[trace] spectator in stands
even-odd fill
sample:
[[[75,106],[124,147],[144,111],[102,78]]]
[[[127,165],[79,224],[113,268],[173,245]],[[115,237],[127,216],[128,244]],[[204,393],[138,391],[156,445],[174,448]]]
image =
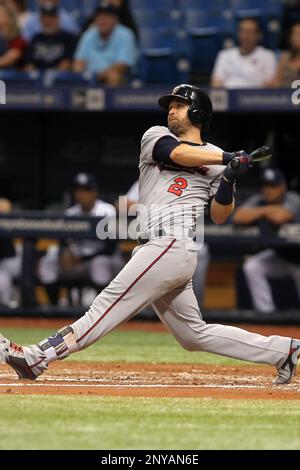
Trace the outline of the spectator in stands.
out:
[[[20,34],[15,14],[4,5],[0,5],[0,38],[6,42],[6,48],[3,53],[0,57],[0,68],[17,68],[21,66],[25,51],[26,47],[26,43]]]
[[[3,2],[9,9],[15,13],[20,31],[22,32],[23,30],[26,26],[27,22],[31,19],[32,15],[32,12],[27,9],[27,0],[3,0]]]
[[[220,51],[216,59],[212,74],[211,82],[211,86],[215,87],[234,88],[262,88],[267,86],[270,81],[274,78],[276,71],[276,58],[273,52],[259,45],[262,35],[259,23],[256,19],[248,18],[240,20],[238,28],[238,46]]]
[[[0,304],[9,307],[14,306],[13,280],[19,276],[21,271],[21,251],[16,252],[15,248],[10,238],[1,238],[0,241]],[[6,214],[11,212],[12,206],[9,200],[2,198],[0,200],[0,214]]]
[[[67,71],[71,69],[73,56],[76,45],[76,37],[70,33],[60,29],[59,19],[57,7],[51,3],[42,5],[40,13],[42,28],[42,32],[35,35],[30,44],[27,51],[26,58],[26,70],[40,69],[38,70],[55,69],[63,71]]]
[[[75,55],[74,71],[80,73],[86,70],[96,74],[98,80],[105,84],[115,86],[126,82],[131,68],[135,65],[137,58],[137,50],[134,35],[130,29],[120,24],[118,16],[118,8],[103,2],[97,7],[95,19],[95,26],[85,32],[80,39]]]
[[[131,29],[135,35],[138,40],[138,31],[136,23],[131,12],[130,6],[128,0],[107,0],[107,3],[117,8],[119,12],[119,20],[121,24]],[[82,32],[86,31],[88,28],[94,24],[95,16],[95,12],[86,20],[86,21],[83,27]]]
[[[289,40],[288,39],[289,32],[292,26],[296,23],[300,23],[300,0],[284,0],[283,5],[283,12],[281,18],[281,29],[282,35],[280,43],[280,49],[287,49]]]
[[[41,258],[38,271],[40,279],[48,288],[49,295],[52,302],[56,304],[57,296],[57,289],[59,280],[71,282],[91,280],[89,281],[96,285],[98,292],[112,280],[122,267],[122,262],[116,248],[117,243],[113,240],[98,240],[82,240],[78,241],[70,240],[66,240],[63,247],[59,248],[55,246],[49,248],[45,256]],[[115,217],[116,213],[114,206],[98,198],[98,189],[96,180],[94,176],[86,173],[78,173],[74,179],[72,188],[75,205],[66,210],[65,214],[69,216],[86,216]]]
[[[235,224],[246,225],[258,224],[261,232],[261,238],[267,246],[271,245],[281,225],[294,222],[300,223],[300,196],[296,193],[288,191],[285,178],[282,172],[278,169],[267,169],[262,173],[261,189],[261,193],[253,196],[246,201],[241,207],[237,209],[232,220]],[[288,246],[267,249],[247,259],[243,266],[245,276],[251,295],[253,304],[256,310],[262,313],[270,313],[276,310],[272,292],[268,280],[274,278],[281,278],[289,276],[293,278],[300,298],[300,251],[291,250]]]
[[[58,8],[59,21],[60,29],[71,33],[77,35],[79,32],[79,28],[77,24],[70,13],[65,9],[60,7],[59,0],[38,0],[39,11],[32,14],[32,17],[26,23],[22,31],[23,36],[27,41],[31,41],[34,36],[42,31],[43,28],[41,20],[40,10],[43,6],[43,5],[51,3]]]
[[[279,87],[283,87],[290,88],[293,81],[300,79],[300,21],[292,26],[290,31],[289,38],[289,50],[282,53],[278,64],[277,71],[276,75],[274,79],[271,83],[272,86]]]

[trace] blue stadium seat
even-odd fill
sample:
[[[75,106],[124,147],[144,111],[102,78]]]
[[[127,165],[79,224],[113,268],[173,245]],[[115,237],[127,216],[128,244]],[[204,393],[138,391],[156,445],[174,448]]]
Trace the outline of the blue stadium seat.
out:
[[[191,8],[187,8],[185,11],[185,28],[187,29],[211,26],[212,18],[210,11],[206,10]]]
[[[22,83],[27,84],[34,83],[36,84],[41,82],[42,76],[40,72],[36,71],[30,72],[26,72],[13,69],[1,69],[0,72],[0,79],[3,80],[8,83],[16,83],[20,84]]]
[[[141,57],[139,65],[139,76],[144,83],[149,84],[171,83],[176,82],[176,78],[182,80],[186,80],[187,75],[183,69],[177,71],[177,61],[180,56],[180,51],[177,45],[178,40],[176,36],[176,31],[171,28],[162,27],[154,29],[146,28],[140,30],[140,35]]]
[[[283,7],[284,3],[283,0],[263,0],[264,8],[264,13],[269,17],[273,17],[280,18],[283,12]]]
[[[66,9],[72,16],[74,20],[80,22],[82,18],[82,6],[83,2],[79,0],[60,0],[60,4],[62,8]]]
[[[56,71],[51,70],[51,71],[45,73],[43,79],[44,85],[48,86],[59,85],[59,84],[64,85],[84,85],[89,84],[91,85],[96,83],[95,75],[86,72],[82,73],[66,72],[56,70]]]
[[[163,50],[156,50],[158,54],[155,54],[153,50],[153,56],[147,55],[142,55],[139,66],[139,75],[144,84],[168,84],[177,82],[177,76],[176,61],[173,55],[167,49],[164,55]]]
[[[222,46],[222,38],[218,29],[213,27],[209,28],[199,28],[191,29],[188,34],[189,42],[189,56],[192,72],[204,75],[209,75],[211,72],[217,55]]]
[[[233,17],[228,10],[221,11],[192,9],[187,8],[185,12],[185,28],[188,30],[192,28],[205,27],[217,27],[222,34],[233,34],[235,30],[235,23]]]
[[[262,24],[264,16],[263,18],[263,13],[261,9],[253,9],[249,10],[236,10],[235,12],[235,16],[236,20],[242,19],[245,18],[257,18]]]
[[[81,21],[81,23],[84,19],[84,18],[88,17],[95,11],[96,7],[99,2],[99,0],[78,0],[80,12],[82,16]]]
[[[257,13],[253,15],[253,12],[258,11],[261,16],[274,17],[279,18],[282,12],[283,8],[283,0],[231,0],[231,6],[233,10],[234,14],[238,14],[238,12],[244,12],[243,16],[257,16]],[[241,13],[238,15],[241,16]]]
[[[36,11],[37,9],[37,0],[28,0],[27,3],[27,8],[31,11]]]
[[[177,0],[130,0],[130,4],[131,10],[133,13],[135,9],[144,8],[153,9],[157,10],[163,7],[163,9],[168,10],[175,9],[177,5]]]
[[[81,2],[78,0],[60,0],[60,6],[65,9],[69,11],[74,11],[72,10],[80,9],[80,3],[85,3],[83,2],[85,1]]]
[[[280,41],[281,33],[280,23],[278,19],[270,19],[265,26],[264,31],[264,37],[263,35],[264,40],[263,42],[266,47],[276,50],[279,46]]]
[[[140,30],[140,46],[142,49],[161,48],[170,48],[173,50],[175,50],[177,44],[177,40],[175,32],[172,28],[168,27],[161,27],[156,29],[148,28],[144,28]]]
[[[208,10],[216,9],[220,11],[221,10],[226,8],[230,8],[230,0],[178,0],[178,7],[183,11],[187,8],[203,9]]]
[[[162,9],[158,11],[158,10],[147,8],[140,8],[133,11],[134,16],[139,27],[142,28],[148,28],[167,27],[172,25],[172,18],[169,10]]]

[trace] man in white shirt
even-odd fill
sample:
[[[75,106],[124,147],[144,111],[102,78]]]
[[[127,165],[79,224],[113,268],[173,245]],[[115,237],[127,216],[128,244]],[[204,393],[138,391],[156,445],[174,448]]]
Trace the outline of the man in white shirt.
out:
[[[275,53],[259,45],[262,35],[259,23],[256,19],[246,18],[240,21],[238,29],[238,46],[220,51],[216,59],[211,79],[211,87],[237,88],[262,88],[267,87],[269,82],[273,79],[276,73],[277,63]]]

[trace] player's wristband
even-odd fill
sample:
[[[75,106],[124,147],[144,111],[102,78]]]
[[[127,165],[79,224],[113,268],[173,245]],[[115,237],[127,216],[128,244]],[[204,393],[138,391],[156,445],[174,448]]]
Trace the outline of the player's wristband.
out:
[[[223,152],[223,165],[227,165],[234,157],[234,154],[230,152]]]
[[[233,202],[234,192],[234,183],[232,182],[227,181],[223,178],[222,178],[218,189],[216,193],[215,198],[216,202],[222,205],[229,205]]]

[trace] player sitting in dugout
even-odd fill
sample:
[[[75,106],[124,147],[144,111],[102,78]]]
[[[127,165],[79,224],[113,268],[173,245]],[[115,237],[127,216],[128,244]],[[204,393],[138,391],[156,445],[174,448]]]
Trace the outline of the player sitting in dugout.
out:
[[[38,271],[40,279],[47,287],[48,294],[52,303],[57,303],[58,297],[59,281],[70,283],[78,281],[90,281],[92,285],[98,286],[98,290],[100,290],[109,283],[122,267],[122,258],[118,252],[115,240],[66,240],[62,246],[53,246],[48,249],[46,255],[40,259]],[[75,204],[66,210],[65,214],[69,216],[85,216],[114,217],[116,213],[115,207],[99,198],[97,181],[93,175],[84,173],[80,173],[75,176],[72,186],[72,193]]]
[[[234,224],[247,225],[258,224],[260,228],[262,238],[268,243],[268,239],[277,233],[280,226],[284,224],[293,222],[300,223],[300,197],[297,193],[287,190],[286,180],[282,172],[276,168],[269,168],[264,171],[261,178],[261,189],[260,193],[252,196],[240,207],[236,211],[233,217]],[[278,247],[266,249],[248,258],[243,265],[243,270],[251,296],[253,305],[256,310],[262,313],[270,313],[276,311],[276,307],[269,281],[270,279],[281,278],[289,276],[293,279],[300,300],[300,253],[287,247]]]

